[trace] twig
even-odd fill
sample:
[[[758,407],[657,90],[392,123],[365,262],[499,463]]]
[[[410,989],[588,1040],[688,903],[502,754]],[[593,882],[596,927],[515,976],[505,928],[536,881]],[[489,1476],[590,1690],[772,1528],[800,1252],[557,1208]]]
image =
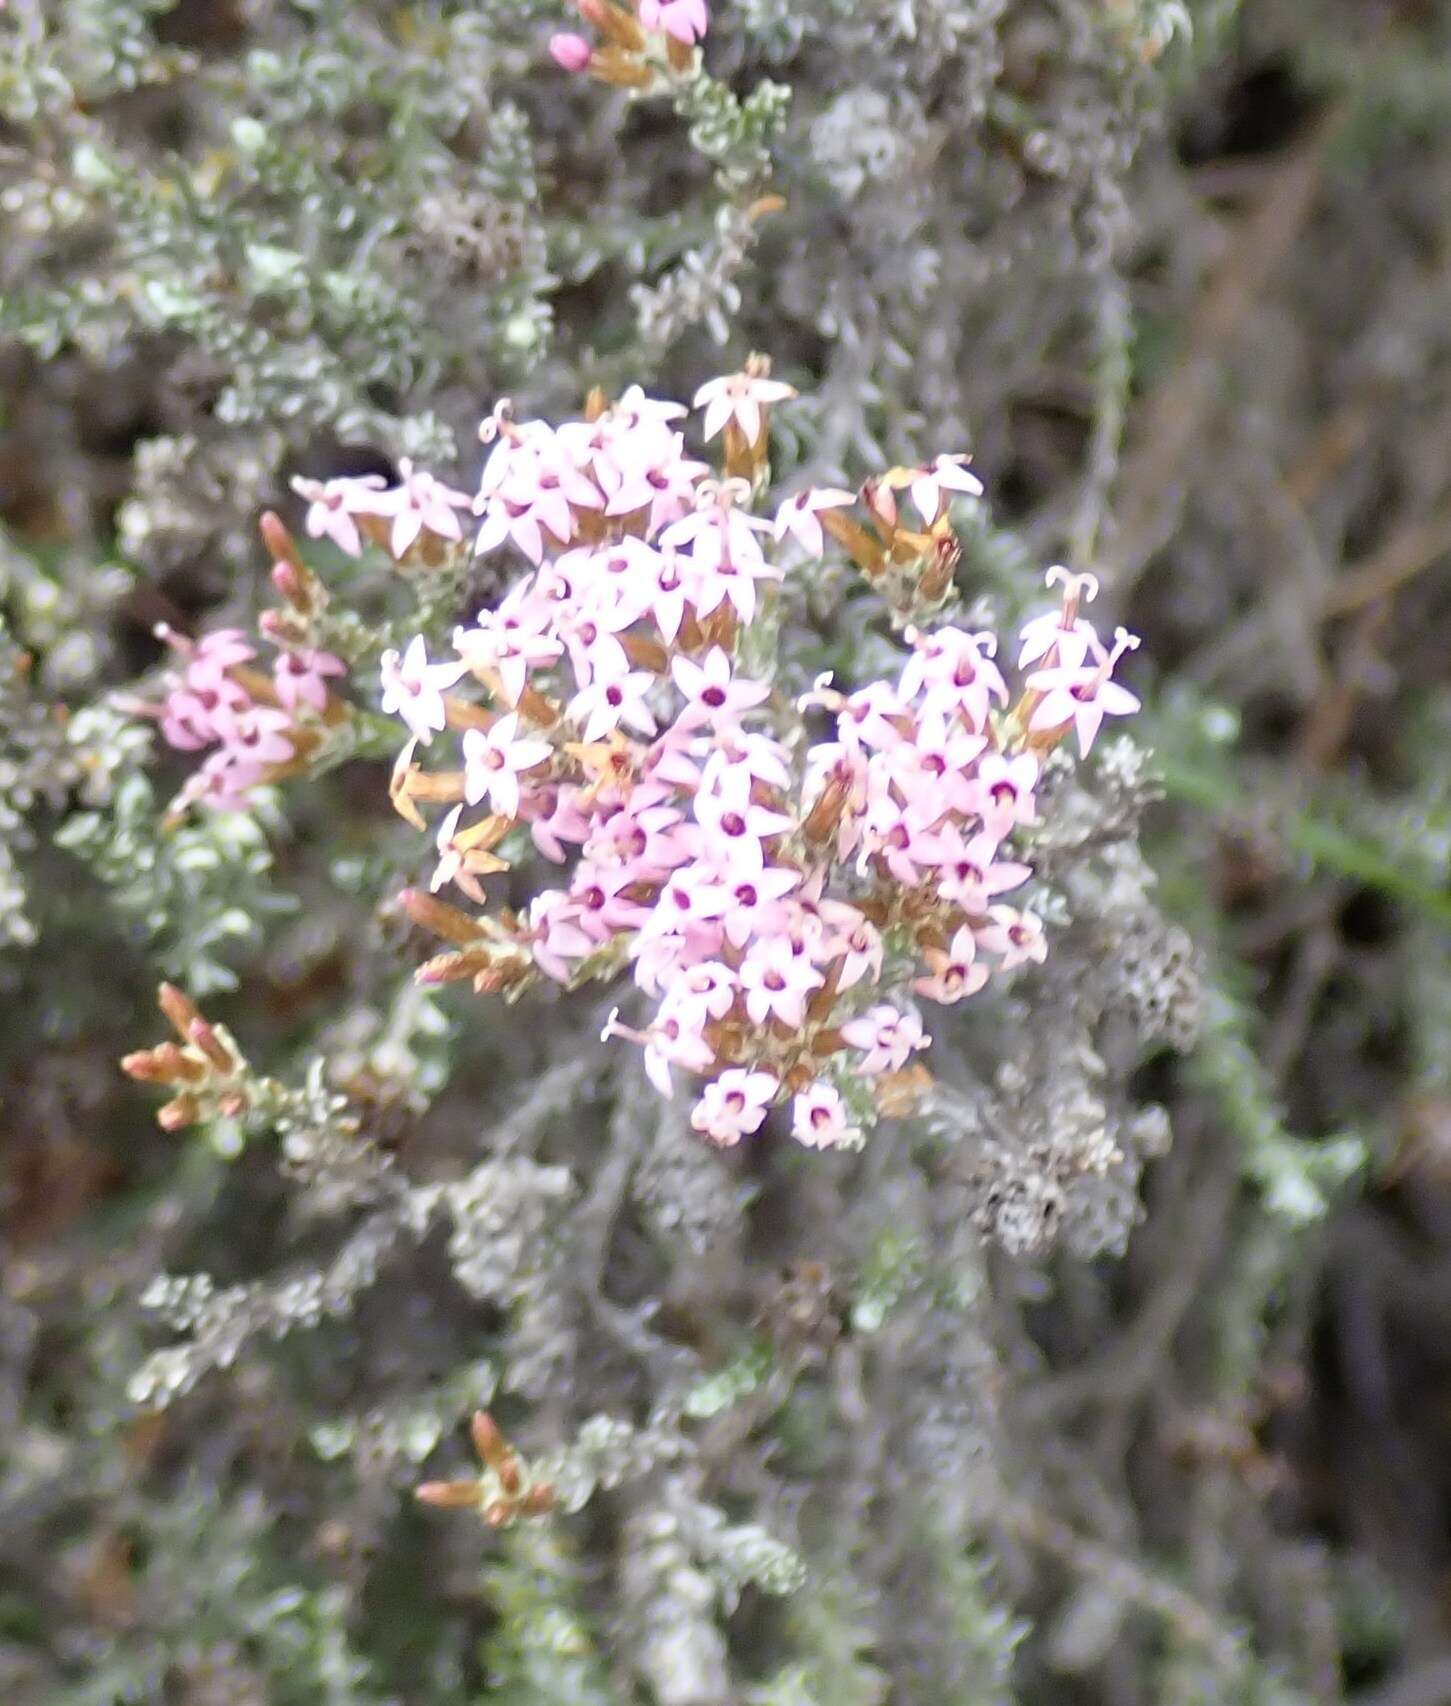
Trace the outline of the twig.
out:
[[[1165,537],[1182,498],[1181,475],[1213,405],[1225,350],[1247,313],[1297,239],[1312,209],[1327,148],[1343,124],[1347,109],[1338,105],[1325,115],[1277,173],[1207,288],[1187,348],[1141,409],[1136,448],[1125,458],[1120,483],[1120,533],[1110,561],[1104,563],[1105,578],[1120,599],[1132,587]]]
[[[1386,597],[1451,554],[1451,503],[1446,504],[1429,516],[1402,529],[1363,562],[1335,580],[1327,594],[1321,611],[1324,618],[1342,617]]]
[[[1150,1573],[1112,1549],[1084,1537],[1044,1511],[1022,1500],[995,1501],[991,1513],[1029,1544],[1060,1559],[1080,1578],[1091,1580],[1123,1600],[1172,1624],[1185,1639],[1202,1649],[1217,1669],[1227,1677],[1242,1674],[1248,1657],[1241,1637],[1204,1607],[1199,1600],[1176,1585]]]

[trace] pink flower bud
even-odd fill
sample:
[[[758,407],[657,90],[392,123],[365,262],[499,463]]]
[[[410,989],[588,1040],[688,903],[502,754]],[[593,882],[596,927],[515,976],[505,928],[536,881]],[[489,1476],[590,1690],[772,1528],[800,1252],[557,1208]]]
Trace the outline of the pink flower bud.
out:
[[[581,35],[570,32],[562,32],[552,35],[549,44],[549,53],[564,70],[574,73],[582,71],[589,65],[593,50],[590,43]]]

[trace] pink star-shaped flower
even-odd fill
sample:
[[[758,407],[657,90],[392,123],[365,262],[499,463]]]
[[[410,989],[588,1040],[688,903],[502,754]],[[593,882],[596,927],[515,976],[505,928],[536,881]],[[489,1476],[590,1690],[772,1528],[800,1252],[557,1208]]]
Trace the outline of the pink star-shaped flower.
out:
[[[548,741],[520,737],[520,716],[512,712],[500,718],[487,730],[469,728],[464,731],[462,744],[465,764],[464,792],[466,801],[473,806],[487,798],[492,810],[505,817],[514,818],[519,812],[521,791],[518,777],[552,757],[553,748]]]
[[[793,1103],[792,1134],[805,1147],[820,1149],[856,1146],[861,1140],[861,1129],[850,1121],[843,1098],[836,1088],[823,1080],[817,1080],[795,1096]]]
[[[390,648],[380,658],[380,674],[383,690],[381,704],[383,712],[400,716],[416,739],[428,744],[433,734],[444,730],[447,721],[443,692],[456,684],[465,672],[464,662],[456,660],[437,664],[428,663],[424,637],[415,635],[402,655]]]
[[[868,1076],[877,1076],[883,1073],[900,1070],[913,1052],[928,1047],[928,1042],[915,1016],[884,1004],[874,1007],[841,1027],[842,1036],[848,1044],[865,1052],[859,1068]]]
[[[713,647],[699,665],[684,656],[676,657],[671,664],[672,679],[687,701],[678,720],[684,728],[699,723],[718,724],[736,722],[742,713],[762,703],[769,697],[770,689],[767,684],[733,676],[731,660],[721,647]]]
[[[763,406],[790,399],[798,395],[792,387],[763,375],[742,372],[711,379],[699,388],[693,400],[695,409],[704,408],[703,434],[708,443],[733,419],[749,446],[754,445],[761,436],[764,423]]]
[[[764,1121],[768,1108],[780,1089],[778,1081],[768,1072],[732,1068],[705,1087],[691,1117],[692,1127],[720,1146],[734,1146],[743,1136],[755,1133]]]

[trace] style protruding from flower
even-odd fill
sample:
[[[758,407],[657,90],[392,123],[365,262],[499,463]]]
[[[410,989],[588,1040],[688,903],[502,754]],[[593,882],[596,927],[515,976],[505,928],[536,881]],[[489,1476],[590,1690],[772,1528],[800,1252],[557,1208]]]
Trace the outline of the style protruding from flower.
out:
[[[930,1079],[917,1058],[929,1042],[913,1001],[954,1006],[1048,952],[1040,919],[1013,899],[1030,881],[1044,760],[1070,733],[1087,753],[1103,720],[1137,706],[1113,673],[1136,642],[1122,631],[1106,646],[1082,612],[1096,589],[1089,577],[1051,570],[1061,605],[1024,626],[1015,693],[995,636],[947,621],[958,558],[951,502],[977,502],[983,489],[960,453],[888,470],[859,489],[802,490],[766,513],[771,414],[796,394],[756,356],[739,372],[705,382],[695,394],[695,429],[684,406],[631,389],[613,403],[596,393],[582,418],[553,426],[496,406],[479,433],[488,451],[474,502],[479,555],[512,557],[521,571],[503,598],[454,630],[451,655],[431,658],[423,634],[382,658],[382,705],[407,731],[390,790],[399,813],[433,835],[438,859],[428,884],[400,895],[400,909],[447,944],[417,975],[515,999],[533,983],[626,978],[635,986],[605,1035],[641,1047],[648,1078],[667,1097],[682,1078],[697,1080],[691,1124],[710,1143],[728,1149],[778,1128],[813,1150],[855,1147],[879,1114],[906,1110]],[[898,667],[889,677],[838,686],[829,674],[796,700],[743,664],[780,612],[785,582],[842,549],[885,604],[902,641]],[[519,912],[491,893],[490,879],[524,858],[553,873]],[[452,765],[424,770],[417,754],[447,744]],[[695,448],[716,449],[723,465],[713,468]]]

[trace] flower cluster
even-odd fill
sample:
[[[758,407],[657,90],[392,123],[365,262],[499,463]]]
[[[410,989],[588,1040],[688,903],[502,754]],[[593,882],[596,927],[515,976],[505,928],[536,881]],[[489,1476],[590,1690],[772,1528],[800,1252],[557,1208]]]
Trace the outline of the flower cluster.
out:
[[[452,944],[418,975],[513,994],[541,975],[568,986],[628,970],[648,1011],[636,1026],[613,1014],[606,1031],[641,1045],[650,1079],[668,1096],[676,1069],[705,1080],[692,1117],[696,1129],[723,1146],[759,1130],[772,1106],[789,1101],[792,1134],[811,1148],[853,1144],[879,1110],[906,1105],[926,1076],[912,1058],[928,1041],[907,995],[949,1005],[976,993],[993,975],[1046,953],[1039,919],[1008,899],[1032,873],[1008,848],[1037,822],[1041,761],[1071,730],[1087,753],[1103,718],[1137,708],[1112,671],[1134,640],[1122,631],[1106,646],[1081,611],[1096,590],[1091,577],[1051,571],[1063,601],[1022,630],[1019,695],[1010,695],[993,635],[928,623],[946,600],[956,559],[948,494],[981,491],[960,455],[887,473],[858,492],[812,489],[763,514],[769,409],[793,394],[755,357],[745,372],[710,382],[696,395],[703,444],[722,441],[722,469],[693,456],[680,423],[688,411],[632,389],[611,406],[597,395],[580,421],[518,423],[502,404],[480,430],[491,447],[476,500],[479,551],[513,550],[531,566],[500,603],[454,631],[450,656],[431,662],[422,635],[383,659],[383,705],[408,727],[391,786],[396,809],[423,830],[423,806],[444,805],[430,890],[406,890],[403,908]],[[778,611],[784,560],[816,560],[839,542],[898,614],[906,644],[898,677],[841,689],[825,675],[796,699],[739,666],[743,638]],[[485,884],[531,848],[561,875],[518,910],[491,903]],[[446,738],[458,756],[452,769],[424,770],[419,757]],[[481,914],[439,897],[456,888]]]
[[[654,84],[659,64],[676,73],[689,69],[694,48],[706,35],[709,23],[707,0],[635,0],[632,7],[610,0],[574,0],[582,19],[599,31],[599,46],[577,32],[560,32],[551,37],[549,48],[554,61],[569,72],[586,72],[600,81],[620,87],[644,89]]]
[[[199,802],[235,806],[260,784],[279,780],[303,768],[347,714],[344,706],[332,693],[328,683],[348,674],[343,659],[310,642],[309,620],[323,597],[320,586],[299,560],[289,533],[275,515],[263,517],[262,533],[276,559],[272,579],[285,600],[285,608],[264,613],[260,626],[277,648],[270,671],[255,667],[259,652],[242,630],[222,628],[193,641],[161,623],[156,632],[178,658],[178,667],[165,676],[165,695],[159,702],[134,704],[133,710],[156,720],[169,746],[189,753],[214,748],[185,785],[174,810]]]
[[[350,556],[360,556],[366,540],[386,548],[400,564],[415,559],[432,564],[465,538],[459,512],[470,509],[470,497],[448,487],[404,458],[400,463],[400,480],[391,486],[380,476],[343,477],[324,482],[295,478],[292,487],[309,503],[304,526],[309,538],[326,538]]]
[[[193,641],[162,625],[157,632],[180,657],[180,668],[168,675],[165,699],[150,709],[170,746],[187,751],[212,750],[184,788],[182,800],[234,805],[261,783],[286,777],[319,741],[320,725],[337,711],[327,683],[346,672],[341,660],[327,651],[304,649],[280,651],[269,674],[252,666],[258,652],[239,629],[217,630]]]

